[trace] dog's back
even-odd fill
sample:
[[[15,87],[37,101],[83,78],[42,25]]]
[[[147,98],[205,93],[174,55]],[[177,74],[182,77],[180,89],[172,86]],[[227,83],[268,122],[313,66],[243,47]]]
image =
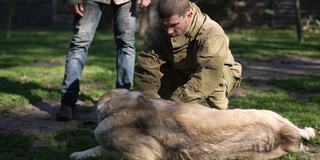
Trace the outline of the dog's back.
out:
[[[157,111],[140,117],[138,124],[142,126],[141,130],[148,135],[152,137],[157,141],[165,148],[169,149],[172,156],[183,156],[195,159],[232,158],[230,157],[249,157],[253,159],[268,159],[278,157],[289,152],[294,152],[298,151],[301,143],[301,136],[296,128],[292,126],[282,119],[276,118],[270,112],[255,110],[239,110],[241,109],[223,111],[211,109],[206,107],[194,104],[179,104],[181,105],[168,106],[166,110]]]

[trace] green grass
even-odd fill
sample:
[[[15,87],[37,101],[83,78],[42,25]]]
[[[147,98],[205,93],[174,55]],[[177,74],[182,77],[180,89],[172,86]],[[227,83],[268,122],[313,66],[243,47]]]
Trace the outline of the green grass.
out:
[[[12,109],[21,107],[41,101],[59,101],[61,81],[63,77],[65,58],[72,30],[15,30],[11,39],[0,38],[0,114],[7,113]],[[320,77],[298,77],[287,80],[272,80],[266,83],[252,80],[243,80],[242,87],[248,90],[245,97],[230,99],[231,107],[266,109],[276,111],[301,127],[308,126],[320,129]],[[93,126],[86,126],[75,130],[63,129],[44,136],[40,139],[36,135],[14,134],[0,135],[1,152],[0,159],[66,159],[72,151],[81,150],[93,147],[97,144],[92,135]],[[294,30],[266,30],[241,30],[237,32],[226,32],[230,37],[231,42],[230,46],[233,53],[237,53],[244,58],[265,58],[287,56],[320,57],[320,34],[305,33],[305,43],[301,45],[297,44]],[[98,32],[94,42],[89,51],[89,55],[81,83],[81,93],[80,98],[86,102],[92,104],[92,99],[97,98],[114,87],[115,81],[115,47],[112,34],[107,32]],[[313,160],[312,156],[300,152],[286,156],[282,160],[308,159]],[[308,143],[316,154],[320,155],[320,140],[319,136]],[[33,144],[39,141],[45,141],[47,145],[34,147]],[[259,87],[267,85],[267,90],[259,91]],[[141,48],[142,41],[138,40],[138,52]],[[1,29],[0,35],[4,35]]]
[[[233,53],[241,54],[241,57],[248,58],[258,58],[281,57],[293,55],[295,56],[314,57],[320,57],[319,51],[320,47],[319,43],[320,35],[319,33],[305,32],[304,37],[305,42],[300,45],[297,41],[295,30],[279,30],[258,29],[254,30],[241,30],[237,32],[227,32],[227,34],[230,38],[230,46]]]

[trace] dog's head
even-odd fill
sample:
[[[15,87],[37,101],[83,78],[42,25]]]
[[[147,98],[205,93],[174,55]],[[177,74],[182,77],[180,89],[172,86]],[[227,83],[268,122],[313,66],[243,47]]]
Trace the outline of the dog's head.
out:
[[[135,91],[130,91],[126,89],[113,89],[113,90],[106,94],[102,96],[96,104],[98,116],[98,120],[99,122],[104,119],[109,115],[123,109],[130,107],[136,107],[139,105],[139,101],[145,99],[142,94],[141,92]]]
[[[145,97],[141,92],[137,91],[130,91],[126,89],[113,89],[113,90],[106,94],[102,96],[96,104],[98,117],[98,122],[99,122],[107,117],[112,114],[124,109],[129,108],[133,108],[148,109],[152,108],[160,110],[164,108],[166,107],[164,106],[172,105],[172,101],[170,101],[162,99],[154,98],[156,99]]]

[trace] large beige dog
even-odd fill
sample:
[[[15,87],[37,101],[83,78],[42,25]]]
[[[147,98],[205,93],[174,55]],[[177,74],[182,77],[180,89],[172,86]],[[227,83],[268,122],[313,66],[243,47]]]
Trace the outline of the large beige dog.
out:
[[[117,158],[121,158],[133,160],[150,160],[173,159],[195,159],[202,160],[245,157],[258,160],[270,159],[284,155],[290,152],[295,152],[301,150],[302,144],[301,145],[302,138],[309,139],[315,136],[315,130],[311,128],[300,129],[286,119],[271,111],[263,110],[244,110],[240,109],[226,110],[217,110],[195,104],[171,104],[159,99],[150,99],[146,98],[139,92],[131,92],[127,90],[120,89],[116,89],[105,95],[98,102],[97,107],[99,114],[100,122],[94,131],[95,136],[100,145],[96,147],[80,152],[74,152],[69,156],[76,159],[99,156],[106,154],[111,154]]]

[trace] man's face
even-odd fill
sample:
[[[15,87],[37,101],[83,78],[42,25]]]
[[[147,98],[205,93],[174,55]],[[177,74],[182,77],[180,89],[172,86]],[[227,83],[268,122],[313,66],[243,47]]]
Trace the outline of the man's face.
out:
[[[169,37],[173,37],[183,35],[186,31],[191,20],[192,16],[192,12],[190,11],[189,11],[184,15],[186,16],[181,16],[177,15],[177,14],[165,19],[160,19],[160,23],[164,30],[165,30]]]

